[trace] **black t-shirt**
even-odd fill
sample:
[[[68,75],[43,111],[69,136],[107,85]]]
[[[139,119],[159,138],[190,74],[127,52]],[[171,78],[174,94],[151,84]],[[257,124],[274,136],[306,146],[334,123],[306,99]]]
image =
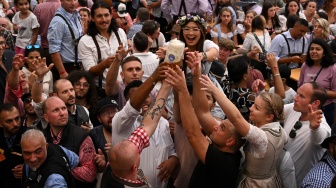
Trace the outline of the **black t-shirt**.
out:
[[[205,158],[205,165],[200,160],[197,164],[190,180],[189,187],[192,188],[203,187],[207,187],[234,188],[235,187],[239,171],[240,160],[242,156],[240,150],[234,154],[223,152],[216,148],[210,143]]]

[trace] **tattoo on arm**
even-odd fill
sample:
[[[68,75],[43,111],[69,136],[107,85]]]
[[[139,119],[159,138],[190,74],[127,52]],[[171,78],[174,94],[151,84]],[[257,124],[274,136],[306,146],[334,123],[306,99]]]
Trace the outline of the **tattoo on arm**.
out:
[[[156,116],[159,116],[160,115],[160,111],[164,108],[165,103],[165,99],[161,98],[159,99],[158,99],[150,106],[145,115],[145,117],[149,114],[151,115],[151,119],[153,120],[156,114]]]

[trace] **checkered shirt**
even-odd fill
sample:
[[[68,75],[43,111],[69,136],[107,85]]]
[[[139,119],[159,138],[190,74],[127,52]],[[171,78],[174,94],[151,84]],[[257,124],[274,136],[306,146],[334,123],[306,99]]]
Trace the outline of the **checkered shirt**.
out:
[[[144,130],[142,126],[140,126],[135,130],[129,138],[128,140],[135,144],[138,147],[139,153],[145,148],[149,146],[149,137],[145,130]]]

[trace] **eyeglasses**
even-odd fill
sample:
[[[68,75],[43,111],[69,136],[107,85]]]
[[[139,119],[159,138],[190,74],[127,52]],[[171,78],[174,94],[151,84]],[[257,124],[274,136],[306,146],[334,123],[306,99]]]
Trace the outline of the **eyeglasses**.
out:
[[[31,103],[32,99],[30,98],[25,98],[23,102],[27,104]]]
[[[83,82],[75,82],[74,85],[74,87],[79,88],[82,86],[84,88],[89,88],[90,84],[86,82],[82,83]]]
[[[302,123],[299,121],[297,121],[292,129],[289,134],[290,139],[291,138],[295,138],[297,134],[296,131],[300,129],[302,127]]]
[[[100,116],[104,117],[108,117],[108,116],[112,115],[112,116],[116,114],[118,111],[116,108],[115,110],[111,111],[106,111],[100,114]]]
[[[200,31],[202,29],[198,28],[193,28],[186,27],[182,28],[185,33],[190,33],[192,30],[194,34],[195,33],[196,33]]]
[[[27,44],[26,49],[33,49],[31,48],[39,49],[40,47],[40,45],[36,44],[34,45],[28,45]]]

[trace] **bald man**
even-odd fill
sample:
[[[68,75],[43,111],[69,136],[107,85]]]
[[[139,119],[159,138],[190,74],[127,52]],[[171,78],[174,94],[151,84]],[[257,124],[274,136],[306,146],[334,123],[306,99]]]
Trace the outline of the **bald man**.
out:
[[[23,170],[22,182],[24,183],[24,187],[67,187],[74,187],[71,173],[71,169],[75,167],[78,163],[79,158],[75,153],[68,150],[60,146],[52,144],[47,144],[44,135],[40,130],[32,129],[27,131],[23,134],[21,139],[22,153],[25,163]]]
[[[109,158],[109,165],[106,169],[103,175],[102,180],[101,187],[110,187],[141,186],[145,186],[150,187],[141,169],[138,169],[140,162],[140,153],[144,148],[149,146],[149,139],[155,131],[157,125],[161,116],[167,98],[170,92],[171,86],[165,82],[163,82],[162,86],[152,106],[147,111],[141,124],[132,134],[128,139],[120,142],[113,146],[109,152],[108,156]]]

